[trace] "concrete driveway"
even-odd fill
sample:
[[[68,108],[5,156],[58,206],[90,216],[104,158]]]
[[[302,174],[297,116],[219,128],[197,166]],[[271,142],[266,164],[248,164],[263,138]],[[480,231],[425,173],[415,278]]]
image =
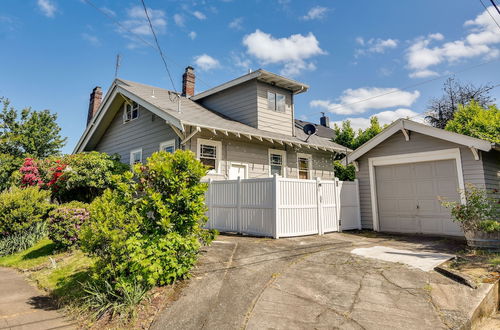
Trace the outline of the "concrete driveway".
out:
[[[220,235],[211,247],[206,248],[198,266],[177,300],[160,313],[152,329],[302,329],[306,328],[325,329],[438,329],[459,328],[467,323],[473,311],[489,288],[488,283],[475,290],[451,280],[433,271],[426,271],[403,264],[364,257],[351,253],[352,249],[380,246],[417,252],[443,252],[452,253],[456,245],[434,239],[383,237],[370,238],[349,234],[334,233],[326,235],[275,240],[260,238]]]

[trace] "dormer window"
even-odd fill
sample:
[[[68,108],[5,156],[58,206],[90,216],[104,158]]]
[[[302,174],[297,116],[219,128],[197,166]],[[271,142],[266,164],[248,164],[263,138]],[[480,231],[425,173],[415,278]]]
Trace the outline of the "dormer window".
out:
[[[281,112],[285,112],[285,95],[268,91],[267,96],[268,94],[268,109],[274,111]]]
[[[124,108],[123,119],[124,123],[135,119],[138,118],[139,110],[139,106],[136,102],[132,102],[132,103],[127,102],[125,103],[124,104]]]

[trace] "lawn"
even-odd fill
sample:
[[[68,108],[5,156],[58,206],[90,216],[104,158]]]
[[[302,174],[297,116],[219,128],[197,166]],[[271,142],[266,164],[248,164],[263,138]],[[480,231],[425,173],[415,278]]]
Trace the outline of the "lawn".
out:
[[[65,302],[74,298],[81,294],[80,283],[85,281],[88,277],[88,270],[92,263],[92,260],[84,255],[81,251],[77,250],[66,252],[59,252],[55,250],[55,245],[50,239],[43,239],[31,248],[18,253],[0,258],[0,266],[11,267],[21,270],[26,273],[28,278],[36,283],[42,289],[46,291],[58,299]]]

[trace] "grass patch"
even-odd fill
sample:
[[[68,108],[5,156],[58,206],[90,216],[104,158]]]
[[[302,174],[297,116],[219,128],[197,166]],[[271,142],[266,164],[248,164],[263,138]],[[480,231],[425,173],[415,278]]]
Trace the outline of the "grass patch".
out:
[[[32,247],[24,251],[13,254],[8,256],[0,257],[0,266],[17,268],[24,271],[29,270],[43,266],[50,263],[49,256],[56,258],[62,255],[62,253],[57,254],[55,251],[55,244],[51,240],[47,239],[43,239]]]

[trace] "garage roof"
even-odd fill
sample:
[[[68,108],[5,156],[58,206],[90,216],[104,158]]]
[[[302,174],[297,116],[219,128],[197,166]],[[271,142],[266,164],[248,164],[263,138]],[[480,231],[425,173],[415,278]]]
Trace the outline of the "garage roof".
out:
[[[348,155],[348,162],[351,163],[378,145],[398,131],[402,131],[407,137],[407,131],[412,131],[440,139],[467,146],[468,147],[488,152],[492,149],[498,149],[497,145],[488,141],[448,131],[406,119],[398,119],[386,128],[380,133],[364,144]]]

